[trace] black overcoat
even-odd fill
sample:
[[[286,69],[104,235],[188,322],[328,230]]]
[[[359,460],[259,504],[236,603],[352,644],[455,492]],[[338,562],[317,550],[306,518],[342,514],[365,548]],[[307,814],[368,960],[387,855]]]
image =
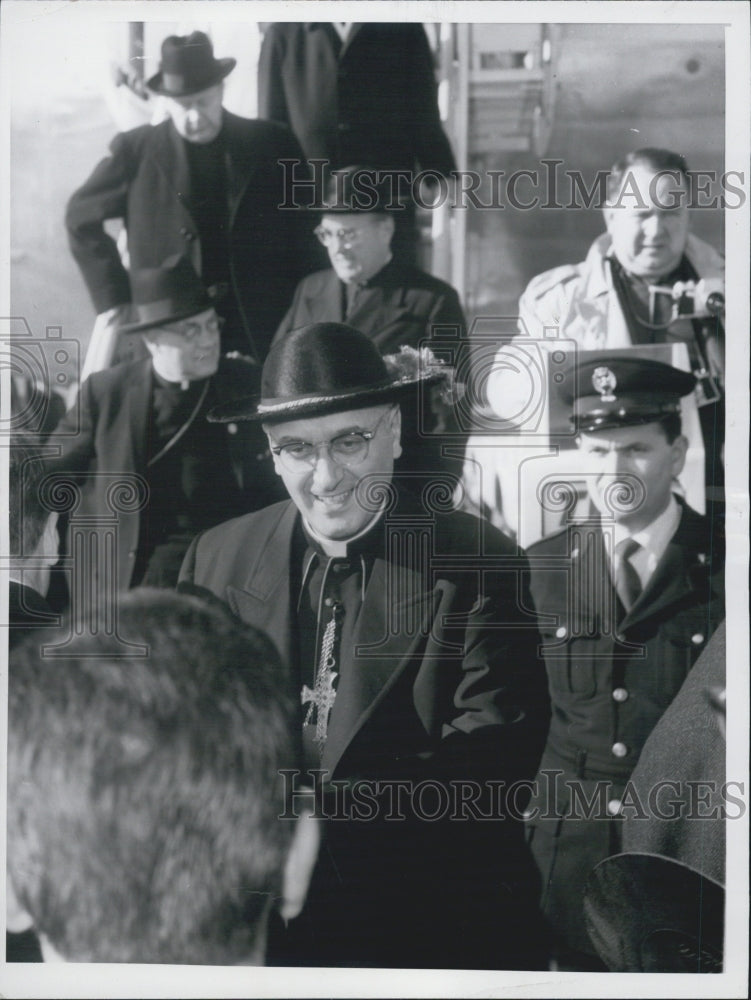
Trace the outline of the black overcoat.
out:
[[[107,219],[122,219],[127,227],[130,268],[135,269],[159,267],[171,254],[187,254],[200,275],[201,251],[198,228],[191,212],[190,176],[183,141],[169,119],[156,126],[147,125],[116,135],[110,146],[110,155],[101,161],[84,184],[72,196],[67,207],[66,222],[71,249],[88,288],[97,314],[131,300],[128,276],[114,240],[103,227]],[[292,204],[291,172],[277,161],[299,159],[302,151],[289,130],[268,122],[246,120],[225,111],[222,126],[228,182],[229,254],[231,284],[248,344],[246,350],[262,363],[276,328],[289,303],[297,281],[312,267],[314,246],[309,219],[301,210],[277,208],[282,203]]]

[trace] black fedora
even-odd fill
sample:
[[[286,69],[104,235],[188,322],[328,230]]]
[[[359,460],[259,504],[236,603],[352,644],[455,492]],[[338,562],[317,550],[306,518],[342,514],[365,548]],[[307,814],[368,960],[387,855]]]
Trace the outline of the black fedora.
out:
[[[420,385],[429,385],[446,378],[448,373],[433,367],[420,366],[415,373],[400,375],[392,374],[372,341],[364,333],[344,324],[329,322],[309,325],[293,331],[272,348],[263,366],[260,397],[247,397],[215,407],[208,415],[209,421],[222,423],[246,420],[262,420],[268,424],[362,408],[398,400]]]
[[[134,270],[130,277],[132,301],[138,315],[138,321],[121,326],[120,332],[128,335],[194,316],[214,307],[217,300],[209,295],[189,260],[185,256],[177,254],[166,259],[160,267]]]
[[[159,71],[147,81],[147,87],[156,94],[171,97],[186,97],[206,89],[223,80],[236,66],[236,60],[232,58],[215,59],[211,40],[204,32],[196,31],[187,36],[169,36],[163,41],[161,51],[161,61]]]

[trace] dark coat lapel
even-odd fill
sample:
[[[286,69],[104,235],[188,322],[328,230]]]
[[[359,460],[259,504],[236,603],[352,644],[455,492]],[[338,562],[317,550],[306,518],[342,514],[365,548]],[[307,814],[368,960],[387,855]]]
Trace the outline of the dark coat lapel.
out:
[[[343,668],[321,766],[332,773],[348,745],[388,693],[420,647],[424,647],[434,621],[441,590],[425,590],[425,575],[409,566],[399,565],[379,558],[375,561],[353,639],[353,653],[350,663]]]
[[[706,525],[703,519],[684,505],[678,528],[645,588],[621,624],[624,629],[661,612],[667,607],[678,602],[696,588],[691,575],[692,567],[706,565],[706,573],[709,573],[709,552],[702,549],[702,544],[706,539]]]
[[[143,361],[138,368],[133,371],[133,376],[126,387],[124,405],[118,414],[119,440],[118,467],[123,471],[133,471],[141,472],[145,471],[147,443],[146,437],[153,385],[153,368],[150,357]]]
[[[239,587],[227,586],[227,597],[231,607],[244,621],[261,629],[272,639],[280,653],[284,663],[292,663],[292,622],[290,604],[290,566],[293,529],[298,513],[291,501],[282,511],[279,519],[269,532],[255,559],[251,564],[245,582]]]
[[[227,173],[227,191],[229,210],[229,225],[233,226],[238,208],[257,165],[248,154],[251,148],[246,138],[244,140],[237,127],[238,121],[232,114],[224,113],[223,129],[225,141],[225,154]]]
[[[154,134],[154,157],[161,171],[174,190],[179,201],[189,215],[191,214],[190,195],[190,179],[187,159],[184,148],[184,142],[170,121],[166,121],[162,126],[158,126]]]
[[[388,327],[401,325],[410,314],[409,309],[402,307],[403,289],[380,285],[375,285],[361,291],[354,310],[348,318],[349,323],[369,335],[374,336],[382,334]]]
[[[321,322],[325,321],[338,322],[343,322],[344,317],[342,287],[335,273],[332,269],[323,275],[323,279],[320,285],[315,285],[304,297],[307,322]]]
[[[339,60],[341,61],[349,50],[355,38],[362,28],[362,24],[354,23],[351,26],[346,38],[342,45],[339,55]]]

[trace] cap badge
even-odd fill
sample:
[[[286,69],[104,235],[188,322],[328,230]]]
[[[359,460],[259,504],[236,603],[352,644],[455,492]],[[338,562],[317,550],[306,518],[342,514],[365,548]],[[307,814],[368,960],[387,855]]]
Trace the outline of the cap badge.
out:
[[[601,396],[602,401],[607,402],[612,402],[616,398],[613,394],[617,384],[617,380],[615,375],[608,367],[601,366],[594,369],[591,379],[594,388]]]

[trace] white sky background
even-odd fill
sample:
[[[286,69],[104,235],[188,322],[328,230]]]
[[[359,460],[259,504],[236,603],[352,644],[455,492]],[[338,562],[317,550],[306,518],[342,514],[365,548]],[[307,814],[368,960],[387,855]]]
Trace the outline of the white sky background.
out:
[[[238,58],[238,69],[228,78],[227,107],[249,117],[255,112],[255,69],[259,45],[257,21],[288,19],[431,20],[604,21],[634,20],[735,22],[727,37],[729,67],[728,84],[727,168],[749,172],[749,102],[748,7],[746,3],[536,3],[532,4],[423,2],[333,3],[323,0],[314,4],[231,2],[134,3],[130,2],[5,2],[0,10],[3,21],[0,97],[0,219],[8,219],[8,108],[32,121],[35,109],[69,101],[72,109],[84,98],[101,99],[108,80],[113,23],[150,18],[160,39],[177,28],[181,33],[210,23],[217,53]],[[746,991],[745,970],[738,966],[732,987],[726,976],[597,976],[480,972],[419,972],[407,974],[385,970],[274,970],[101,966],[0,967],[0,995],[9,996],[400,996],[635,996],[744,996]],[[743,211],[728,213],[729,360],[728,397],[732,402],[727,438],[729,521],[729,724],[741,738],[729,747],[728,777],[743,776],[747,768],[748,694],[748,494],[748,204]],[[747,954],[747,823],[729,823],[734,840],[728,855],[729,890],[739,905],[728,914],[728,944],[736,956]],[[8,315],[8,231],[0,226],[0,317]],[[2,743],[0,739],[0,793],[4,788]]]
[[[35,108],[49,107],[50,103],[75,105],[87,98],[103,98],[107,90],[112,91],[110,63],[127,53],[127,33],[121,24],[109,24],[97,19],[70,18],[64,5],[52,16],[32,13],[35,5],[28,1],[29,16],[18,21],[13,30],[14,44],[3,51],[3,60],[7,60],[11,83],[13,115],[33,115]],[[225,82],[225,105],[231,112],[253,118],[257,110],[256,70],[261,38],[257,22],[217,23],[200,19],[200,10],[193,6],[198,17],[173,22],[163,21],[146,26],[147,75],[157,71],[160,41],[169,33],[186,34],[194,30],[207,30],[211,34],[216,54],[223,57],[234,56],[239,64]],[[127,9],[133,10],[132,3],[123,6],[123,20],[127,19]],[[50,85],[50,79],[55,81],[54,90]]]

